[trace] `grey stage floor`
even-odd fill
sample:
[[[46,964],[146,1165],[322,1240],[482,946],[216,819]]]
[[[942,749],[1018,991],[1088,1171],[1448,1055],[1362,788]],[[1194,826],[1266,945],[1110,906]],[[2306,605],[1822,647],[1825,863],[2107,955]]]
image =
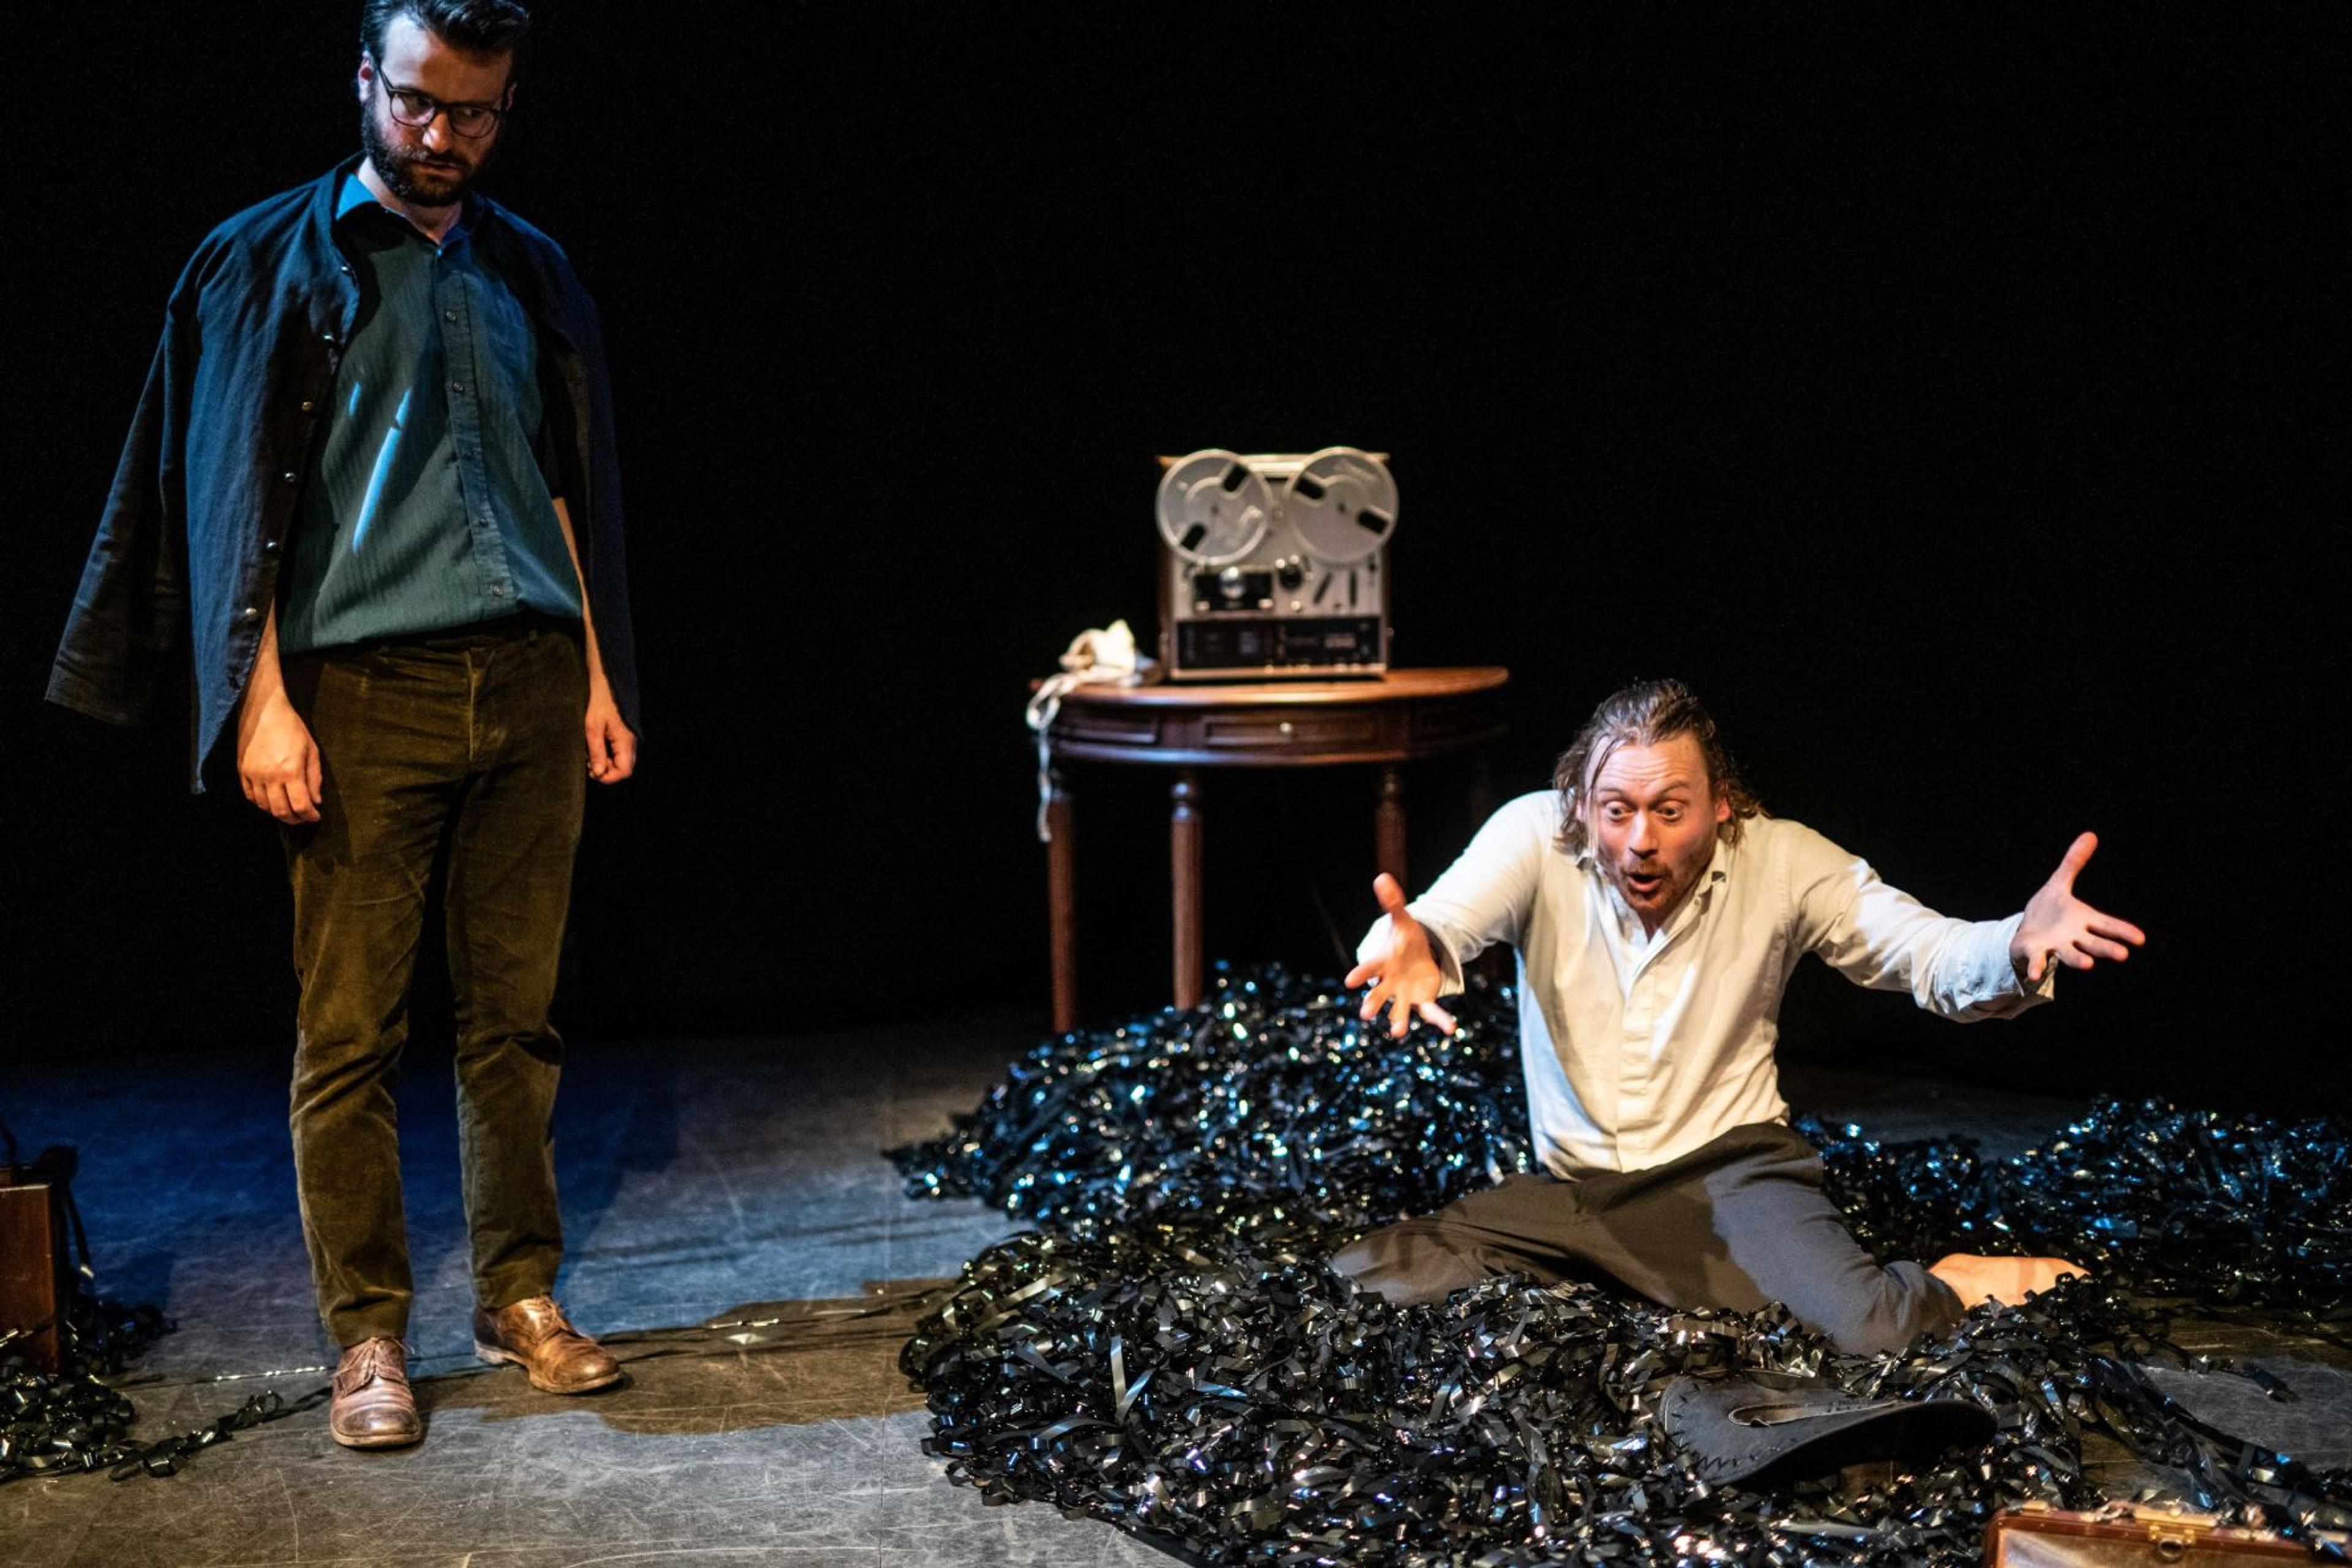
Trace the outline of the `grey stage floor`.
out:
[[[419,1301],[414,1330],[431,1430],[420,1448],[366,1455],[338,1449],[316,1410],[244,1433],[165,1479],[76,1476],[0,1486],[0,1563],[25,1568],[292,1564],[490,1568],[865,1563],[1165,1564],[1170,1559],[1106,1526],[1034,1507],[986,1508],[919,1450],[928,1423],[894,1360],[912,1320],[902,1306],[908,1282],[938,1280],[1012,1226],[974,1205],[909,1202],[878,1149],[944,1130],[950,1112],[970,1108],[1032,1036],[1001,1016],[783,1041],[650,1042],[579,1047],[567,1075],[559,1145],[571,1249],[560,1295],[579,1322],[633,1360],[626,1387],[578,1400],[536,1394],[514,1370],[474,1371],[446,1059],[418,1051],[401,1093]],[[271,1386],[290,1397],[320,1384],[325,1348],[310,1301],[286,1143],[281,1064],[249,1053],[42,1063],[38,1080],[9,1083],[0,1108],[22,1144],[77,1143],[84,1163],[78,1191],[108,1295],[158,1304],[179,1324],[138,1365],[141,1437],[184,1430]],[[2254,1354],[2304,1394],[2299,1405],[2267,1404],[2243,1379],[2173,1377],[2170,1384],[2210,1418],[2321,1465],[2352,1464],[2352,1373],[2339,1352],[2189,1324],[2184,1340]],[[1790,1099],[1892,1139],[1964,1131],[2011,1152],[2064,1120],[2070,1105],[1855,1074],[1793,1074]],[[725,1320],[740,1342],[629,1335]],[[299,1368],[276,1378],[215,1383],[215,1375]]]

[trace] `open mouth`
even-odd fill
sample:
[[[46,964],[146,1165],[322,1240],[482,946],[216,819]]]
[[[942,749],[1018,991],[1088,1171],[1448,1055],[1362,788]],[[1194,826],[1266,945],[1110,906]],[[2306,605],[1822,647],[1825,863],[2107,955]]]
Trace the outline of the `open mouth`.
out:
[[[1625,883],[1629,890],[1643,898],[1654,897],[1664,886],[1666,879],[1664,873],[1655,871],[1640,871],[1629,869],[1624,873]]]

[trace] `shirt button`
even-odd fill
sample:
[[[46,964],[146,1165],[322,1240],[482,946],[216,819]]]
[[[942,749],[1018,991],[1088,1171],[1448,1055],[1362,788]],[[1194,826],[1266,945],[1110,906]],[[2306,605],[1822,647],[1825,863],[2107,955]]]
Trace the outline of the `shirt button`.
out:
[[[279,542],[273,537],[263,541],[262,547],[265,552],[276,552],[279,546]]]
[[[242,608],[238,613],[238,618],[241,622],[249,623],[261,619],[261,611],[257,607],[248,605]]]
[[[502,586],[493,585],[490,590],[492,597],[503,597],[503,590]]]
[[[448,310],[444,312],[445,320],[450,322],[455,322],[458,320],[457,312],[453,310]]]
[[[300,410],[306,414],[315,412],[316,405],[315,400],[306,399],[300,403]]]
[[[294,471],[286,471],[281,474],[281,482],[290,484],[296,482],[298,476]]]
[[[461,382],[453,381],[450,384],[451,393],[461,395],[465,392],[465,384]]]

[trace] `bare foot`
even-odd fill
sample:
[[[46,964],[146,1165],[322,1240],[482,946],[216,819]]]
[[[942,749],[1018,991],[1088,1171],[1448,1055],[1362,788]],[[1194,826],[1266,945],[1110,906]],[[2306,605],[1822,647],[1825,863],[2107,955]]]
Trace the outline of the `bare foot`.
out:
[[[1950,1287],[1967,1306],[1974,1306],[1989,1299],[2000,1305],[2021,1303],[2028,1295],[2047,1292],[2062,1279],[2072,1275],[2088,1279],[2088,1269],[2064,1259],[2053,1258],[1997,1257],[1955,1253],[1929,1266],[1929,1272]]]

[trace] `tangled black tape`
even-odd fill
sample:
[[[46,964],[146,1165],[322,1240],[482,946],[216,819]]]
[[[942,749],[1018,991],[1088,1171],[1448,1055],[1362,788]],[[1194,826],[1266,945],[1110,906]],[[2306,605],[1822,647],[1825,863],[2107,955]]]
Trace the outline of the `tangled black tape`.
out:
[[[1367,1564],[1975,1563],[1992,1512],[2029,1499],[2077,1508],[2105,1500],[2083,1458],[2091,1433],[2176,1477],[2182,1500],[2343,1556],[2323,1533],[2352,1525],[2352,1473],[2315,1470],[2207,1426],[2165,1396],[2140,1363],[2170,1349],[2161,1296],[2272,1321],[2337,1342],[2352,1318],[2352,1123],[2200,1116],[2159,1104],[2104,1104],[2028,1155],[1990,1163],[1959,1142],[1880,1145],[1853,1130],[1807,1125],[1860,1237],[1884,1257],[2032,1250],[2078,1258],[2098,1272],[2020,1307],[1974,1313],[1953,1336],[1892,1357],[1842,1357],[1781,1313],[1675,1312],[1597,1287],[1493,1279],[1435,1307],[1393,1309],[1330,1271],[1323,1260],[1367,1226],[1433,1207],[1529,1163],[1509,991],[1469,997],[1452,1037],[1418,1028],[1402,1043],[1357,1023],[1351,996],[1273,970],[1221,975],[1209,1003],[1038,1047],[946,1139],[894,1152],[912,1194],[980,1196],[1040,1226],[982,1254],[901,1354],[934,1415],[927,1448],[992,1502],[1034,1500],[1114,1523],[1202,1563]],[[1801,1373],[1860,1393],[1968,1397],[1994,1415],[1993,1438],[1918,1472],[1865,1468],[1765,1491],[1700,1483],[1657,1419],[1657,1397],[1670,1377],[1717,1369]]]
[[[170,1326],[152,1307],[127,1308],[77,1292],[59,1328],[62,1367],[54,1373],[40,1370],[0,1338],[0,1482],[113,1467],[138,1451],[128,1436],[136,1414],[130,1399],[103,1379],[116,1373]]]

